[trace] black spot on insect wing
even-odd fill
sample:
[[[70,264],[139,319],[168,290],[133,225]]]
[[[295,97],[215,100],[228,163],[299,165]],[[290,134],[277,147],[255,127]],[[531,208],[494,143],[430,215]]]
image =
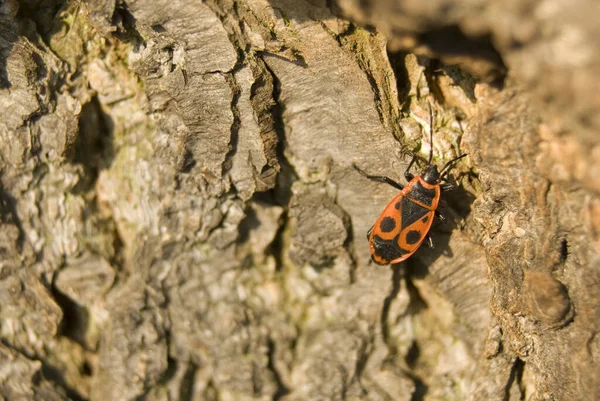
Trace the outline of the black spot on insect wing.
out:
[[[416,244],[421,238],[421,234],[420,232],[415,230],[412,230],[408,232],[406,236],[406,243],[410,245]]]
[[[385,217],[381,220],[380,224],[380,228],[382,232],[390,232],[394,230],[396,226],[396,223],[394,219],[390,217]]]

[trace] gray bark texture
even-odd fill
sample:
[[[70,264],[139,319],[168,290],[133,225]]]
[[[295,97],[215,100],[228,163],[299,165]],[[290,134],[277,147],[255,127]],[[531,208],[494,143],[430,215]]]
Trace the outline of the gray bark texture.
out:
[[[595,0],[431,0],[0,0],[0,400],[78,401],[382,400],[600,400],[600,23],[600,3]],[[432,227],[433,250],[424,244],[408,261],[390,267],[372,264],[365,234],[398,190],[360,175],[352,164],[371,174],[386,175],[400,182],[413,152],[426,160],[432,146],[437,166],[465,152],[449,176],[456,189],[443,193],[439,209],[446,218]]]

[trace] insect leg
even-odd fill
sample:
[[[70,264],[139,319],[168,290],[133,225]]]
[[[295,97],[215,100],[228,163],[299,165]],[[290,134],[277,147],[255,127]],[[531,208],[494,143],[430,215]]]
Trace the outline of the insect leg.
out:
[[[428,247],[431,249],[434,249],[434,244],[432,239],[430,235],[427,235],[426,240],[427,238],[428,243]]]
[[[414,176],[411,172],[410,174],[410,170],[412,166],[416,160],[416,155],[414,155],[406,169],[404,173],[405,178],[409,183],[414,177]]]
[[[362,175],[366,178],[373,181],[386,183],[400,190],[401,190],[405,187],[404,186],[386,176],[369,175],[360,169],[354,164],[353,163],[353,167]]]
[[[445,184],[441,184],[440,187],[441,191],[449,191],[454,189],[455,187],[455,185],[451,183],[443,183]]]
[[[440,221],[445,222],[446,220],[446,219],[443,214],[440,213],[440,212],[436,210],[435,213],[435,217],[437,217]]]

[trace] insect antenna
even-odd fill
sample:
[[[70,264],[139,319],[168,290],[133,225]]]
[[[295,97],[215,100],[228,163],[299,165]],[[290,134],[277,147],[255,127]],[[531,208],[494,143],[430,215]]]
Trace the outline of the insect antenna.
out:
[[[467,156],[467,154],[463,154],[449,161],[445,164],[444,165],[440,171],[440,179],[443,179],[444,177],[449,171],[444,171],[448,168],[455,162],[462,158]]]
[[[430,103],[428,101],[428,105],[430,117],[430,152],[429,156],[428,165],[431,165],[433,156],[433,113],[432,108]]]

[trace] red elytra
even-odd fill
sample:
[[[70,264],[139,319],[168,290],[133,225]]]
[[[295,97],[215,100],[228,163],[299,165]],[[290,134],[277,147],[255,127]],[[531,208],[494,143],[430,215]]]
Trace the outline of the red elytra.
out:
[[[435,217],[442,189],[449,189],[451,185],[444,186],[441,184],[451,165],[458,160],[466,156],[466,154],[461,155],[447,162],[439,172],[436,165],[432,164],[433,152],[433,146],[431,146],[428,163],[420,175],[415,176],[409,172],[416,159],[414,156],[404,174],[408,183],[404,186],[385,176],[368,175],[354,165],[355,169],[368,179],[389,184],[401,191],[385,208],[375,223],[367,233],[370,249],[371,257],[374,262],[381,265],[399,263],[410,257],[419,247],[426,238]],[[433,144],[433,116],[430,107],[430,143]]]

